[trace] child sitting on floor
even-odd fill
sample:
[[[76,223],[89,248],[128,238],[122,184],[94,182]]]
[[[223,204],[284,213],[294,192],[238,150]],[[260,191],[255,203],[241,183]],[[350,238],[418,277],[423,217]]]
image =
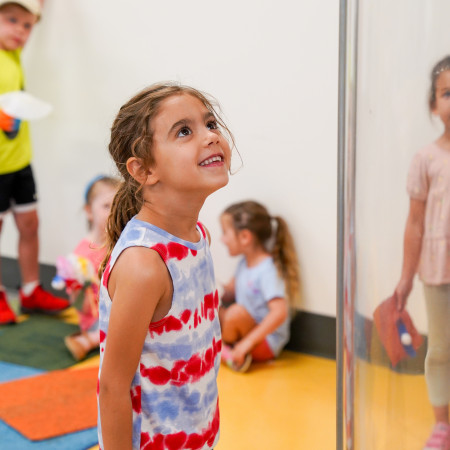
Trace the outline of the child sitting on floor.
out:
[[[222,329],[222,361],[234,370],[243,372],[248,369],[252,361],[265,361],[275,358],[281,351],[289,339],[290,325],[289,302],[294,300],[299,294],[299,279],[298,264],[293,241],[285,221],[280,217],[272,217],[264,206],[254,201],[247,201],[229,206],[220,217],[223,233],[222,240],[227,247],[231,256],[243,256],[238,265],[235,276],[225,288],[219,315]],[[229,302],[234,296],[235,302]]]
[[[78,309],[80,331],[74,334],[65,337],[65,344],[73,356],[78,361],[84,359],[89,352],[99,347],[98,298],[98,290],[99,280],[97,274],[100,265],[106,254],[105,242],[106,238],[106,224],[110,211],[112,202],[119,184],[117,179],[102,175],[95,178],[88,184],[85,194],[85,204],[84,209],[88,220],[89,234],[81,240],[71,255],[66,258],[60,258],[57,263],[58,273],[64,272],[64,267],[75,265],[79,266],[79,270],[89,274],[89,280],[81,281],[68,280],[64,275],[66,288],[72,303]],[[76,268],[71,272],[77,272]]]

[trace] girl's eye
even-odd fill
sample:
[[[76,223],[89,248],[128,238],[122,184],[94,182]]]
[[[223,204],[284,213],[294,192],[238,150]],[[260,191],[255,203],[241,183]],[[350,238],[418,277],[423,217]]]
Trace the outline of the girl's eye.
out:
[[[184,137],[189,135],[193,133],[192,132],[188,127],[182,127],[179,131],[177,135],[177,137]]]
[[[218,125],[216,120],[212,120],[207,123],[207,128],[210,129],[218,129]]]
[[[443,96],[445,97],[449,97],[450,95],[450,91],[445,91],[447,92],[444,92]]]
[[[33,26],[29,23],[26,23],[24,26],[24,27],[26,30],[30,30],[32,27]]]
[[[9,22],[15,24],[17,21],[18,20],[14,17],[10,17],[9,20]]]

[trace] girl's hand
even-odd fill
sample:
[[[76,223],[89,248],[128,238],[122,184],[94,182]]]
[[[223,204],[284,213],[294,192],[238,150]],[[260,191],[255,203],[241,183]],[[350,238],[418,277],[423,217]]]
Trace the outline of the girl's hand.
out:
[[[407,301],[409,295],[412,289],[413,285],[412,280],[400,280],[394,292],[394,295],[396,299],[397,307],[398,310],[401,311],[405,308]]]
[[[231,352],[231,356],[234,363],[237,367],[239,367],[243,365],[247,354],[249,352],[244,344],[245,343],[240,342],[234,346]]]

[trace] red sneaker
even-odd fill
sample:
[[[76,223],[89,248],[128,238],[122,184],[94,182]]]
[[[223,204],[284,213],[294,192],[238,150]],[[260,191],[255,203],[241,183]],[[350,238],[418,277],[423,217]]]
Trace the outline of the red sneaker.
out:
[[[14,312],[10,307],[7,301],[7,299],[6,295],[4,291],[0,291],[0,325],[11,324],[15,323],[16,321],[16,317]]]
[[[21,303],[21,313],[27,313],[57,314],[70,306],[69,300],[57,297],[46,291],[39,285],[38,285],[30,296],[25,296],[23,294],[21,290],[19,292]]]

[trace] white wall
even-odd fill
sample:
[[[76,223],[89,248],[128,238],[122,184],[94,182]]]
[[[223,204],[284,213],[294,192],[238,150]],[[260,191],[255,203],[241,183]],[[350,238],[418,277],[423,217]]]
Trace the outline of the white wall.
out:
[[[401,272],[403,245],[403,235],[409,204],[406,188],[407,171],[413,154],[423,146],[438,138],[442,132],[442,126],[438,119],[432,119],[428,110],[427,96],[430,85],[429,79],[431,70],[435,63],[450,52],[450,35],[448,31],[448,18],[450,14],[450,2],[430,0],[379,0],[375,2],[363,0],[360,5],[358,71],[356,207],[356,222],[358,266],[358,307],[364,315],[370,316],[379,302],[393,293]],[[426,316],[421,283],[417,281],[407,306],[415,323],[422,332],[426,331]]]
[[[244,161],[244,167],[231,180],[227,187],[207,200],[201,217],[212,233],[217,279],[227,282],[235,266],[220,241],[219,213],[231,202],[252,198],[265,203],[272,213],[284,216],[291,226],[301,262],[304,285],[303,309],[331,316],[335,313],[336,164],[338,25],[338,1],[281,1],[265,0],[210,2],[204,0],[160,2],[144,0],[79,0],[75,1],[47,0],[42,21],[36,27],[24,54],[28,91],[54,105],[52,116],[32,125],[34,148],[34,166],[40,194],[41,240],[40,262],[53,264],[57,255],[69,252],[85,231],[85,222],[81,211],[84,186],[89,179],[100,172],[112,172],[113,168],[106,149],[109,137],[109,128],[119,107],[138,90],[153,82],[171,79],[202,89],[219,99]],[[2,237],[2,255],[16,257],[16,234],[10,218]]]

